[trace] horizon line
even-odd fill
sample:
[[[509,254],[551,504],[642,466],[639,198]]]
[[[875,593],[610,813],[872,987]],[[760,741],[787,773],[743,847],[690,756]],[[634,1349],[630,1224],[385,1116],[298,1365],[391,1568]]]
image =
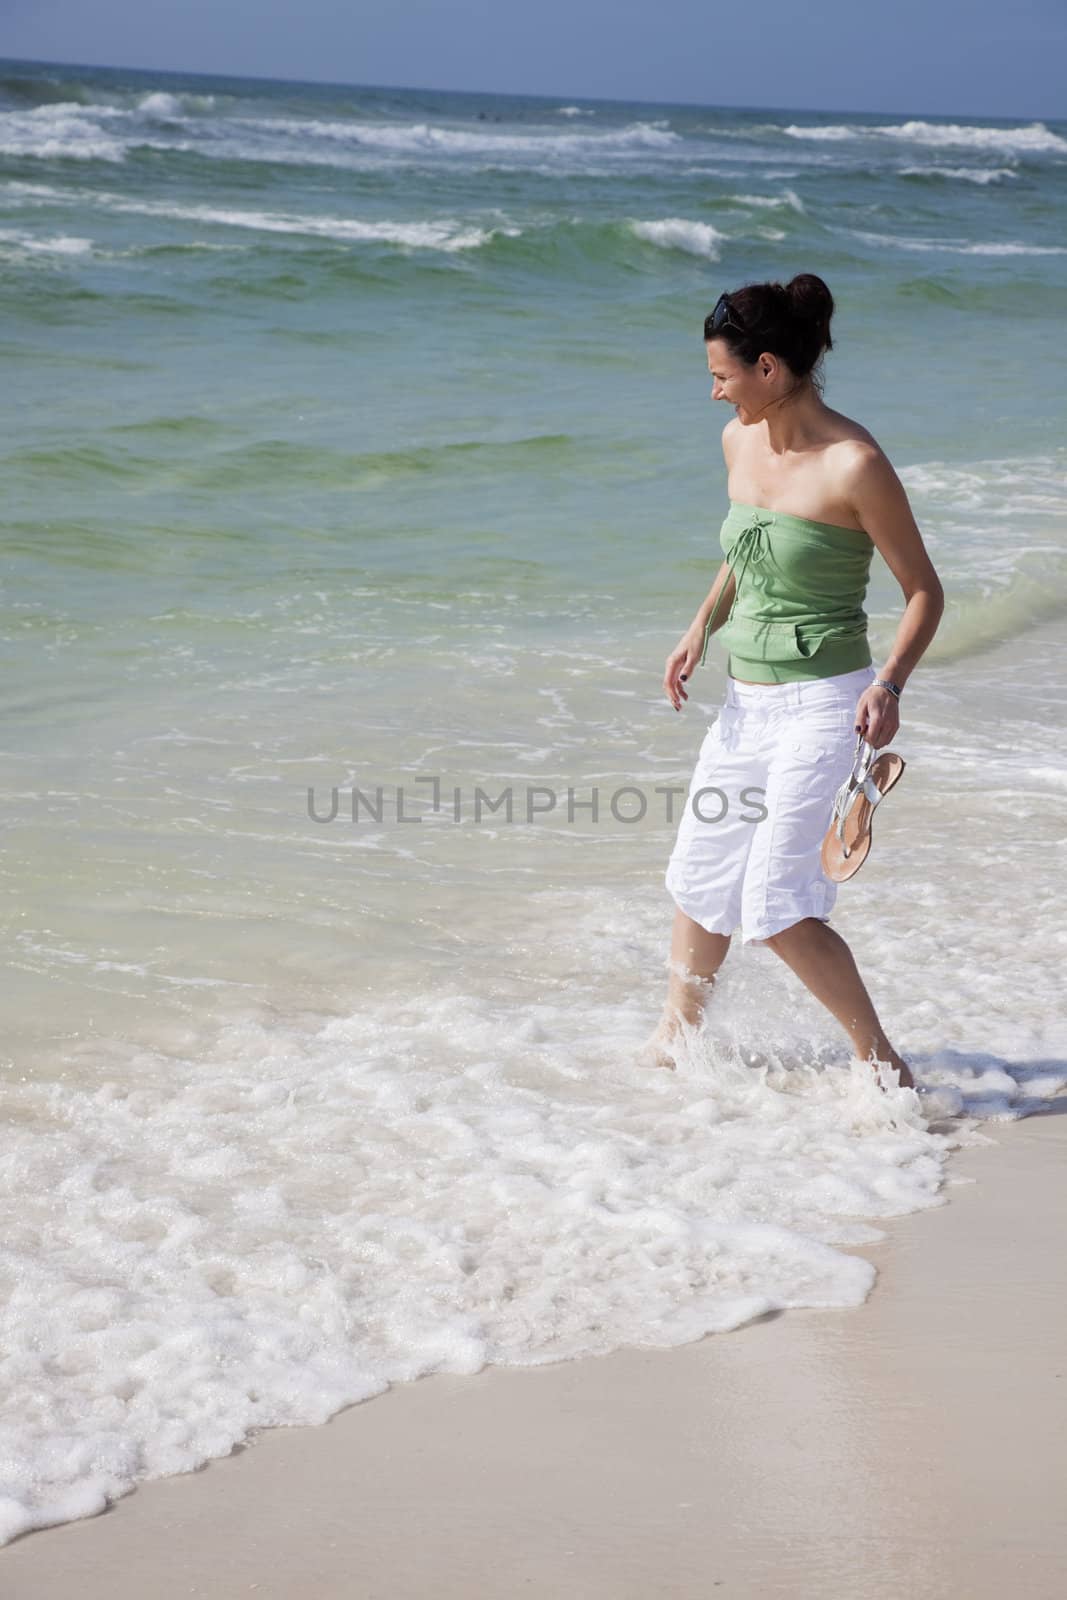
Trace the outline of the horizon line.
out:
[[[982,117],[1000,121],[1063,122],[1067,117],[1028,112],[996,113],[985,111],[934,112],[914,109],[862,109],[842,106],[807,107],[778,104],[760,104],[653,99],[638,97],[596,95],[563,91],[552,93],[499,89],[449,88],[432,85],[363,83],[332,79],[273,77],[257,74],[200,70],[181,67],[146,67],[117,62],[60,61],[50,59],[0,56],[0,62],[14,65],[96,69],[152,74],[270,84],[286,84],[344,89],[362,89],[551,101],[577,99],[605,105],[644,105],[679,109],[795,112],[808,115],[840,115],[938,118],[945,120]]]

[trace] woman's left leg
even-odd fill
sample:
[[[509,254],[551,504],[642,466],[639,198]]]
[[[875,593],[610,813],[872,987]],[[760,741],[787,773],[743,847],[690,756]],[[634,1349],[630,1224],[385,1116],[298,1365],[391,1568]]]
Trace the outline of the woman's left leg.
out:
[[[866,1061],[872,1056],[897,1068],[901,1086],[915,1088],[914,1079],[907,1065],[889,1043],[858,970],[850,948],[834,929],[818,918],[808,917],[764,939],[797,975],[809,990],[835,1017],[849,1036],[859,1057]]]
[[[742,900],[743,941],[769,944],[845,1029],[860,1059],[876,1058],[898,1069],[901,1086],[915,1087],[910,1070],[888,1041],[847,944],[826,920],[835,903],[838,888],[823,872],[820,855],[822,840],[830,821],[834,794],[852,766],[856,697],[874,676],[873,667],[827,679],[803,681],[774,687],[777,737],[769,765],[764,802],[768,817],[758,826],[746,869]]]

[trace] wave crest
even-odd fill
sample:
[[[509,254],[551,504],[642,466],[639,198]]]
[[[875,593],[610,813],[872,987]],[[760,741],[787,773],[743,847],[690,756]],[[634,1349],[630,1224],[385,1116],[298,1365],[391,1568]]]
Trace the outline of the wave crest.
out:
[[[878,137],[939,147],[955,147],[1013,152],[1022,155],[1067,152],[1067,140],[1051,130],[1041,121],[1025,126],[1007,128],[979,125],[934,123],[913,119],[899,124],[866,125],[862,124],[830,124],[818,126],[787,125],[779,131],[795,139],[833,142]]]
[[[637,237],[660,248],[680,250],[715,261],[720,259],[719,245],[728,237],[709,224],[678,217],[651,221],[631,221],[629,225],[631,232]]]

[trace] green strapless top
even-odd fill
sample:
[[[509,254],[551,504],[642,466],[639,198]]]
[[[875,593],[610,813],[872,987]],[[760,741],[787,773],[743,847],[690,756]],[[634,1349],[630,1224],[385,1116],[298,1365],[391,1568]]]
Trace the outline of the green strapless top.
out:
[[[750,681],[773,683],[831,676],[872,664],[864,604],[874,546],[867,532],[732,501],[719,538],[735,581],[735,600],[719,633],[728,650],[728,674]],[[701,665],[705,661],[715,618],[722,596],[722,590],[706,625]]]

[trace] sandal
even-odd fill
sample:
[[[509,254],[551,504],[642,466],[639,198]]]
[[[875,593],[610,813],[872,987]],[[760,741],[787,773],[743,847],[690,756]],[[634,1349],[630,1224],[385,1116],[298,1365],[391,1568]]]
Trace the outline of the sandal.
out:
[[[860,734],[857,738],[852,771],[838,791],[833,804],[832,819],[821,846],[821,864],[826,875],[832,882],[842,882],[852,877],[867,859],[873,840],[871,828],[874,809],[898,780],[907,764],[894,752],[885,751],[880,754]]]

